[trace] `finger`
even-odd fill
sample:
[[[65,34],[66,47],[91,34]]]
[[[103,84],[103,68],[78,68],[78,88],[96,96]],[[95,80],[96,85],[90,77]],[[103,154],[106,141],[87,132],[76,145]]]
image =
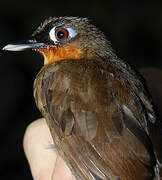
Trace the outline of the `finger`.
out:
[[[76,180],[72,174],[70,170],[66,165],[62,158],[59,156],[58,156],[56,160],[55,168],[53,172],[53,180],[59,180],[57,179],[62,180]]]
[[[54,170],[57,154],[55,150],[51,148],[48,148],[51,142],[52,142],[52,138],[47,125],[45,121],[45,119],[40,119],[30,124],[27,129],[25,133],[24,138],[23,144],[25,153],[31,169],[31,171],[33,178],[37,180],[52,179],[51,177],[53,173],[53,168]]]

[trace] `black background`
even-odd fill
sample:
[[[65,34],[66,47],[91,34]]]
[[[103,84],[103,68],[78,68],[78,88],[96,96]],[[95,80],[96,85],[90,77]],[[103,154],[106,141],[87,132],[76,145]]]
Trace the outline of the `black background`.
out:
[[[20,0],[9,1],[4,0],[0,2],[0,48],[9,43],[14,42],[18,42],[27,38],[39,25],[46,18],[50,16],[78,16],[91,18],[96,25],[106,34],[116,52],[118,56],[139,68],[144,67],[155,67],[162,68],[162,1],[158,1],[154,0],[150,1],[125,1],[107,0],[103,1],[91,0],[82,1],[70,0],[58,0],[48,1],[28,0],[24,1]],[[41,116],[35,105],[32,86],[36,75],[43,64],[43,57],[36,53],[31,51],[21,52],[10,52],[0,51],[0,135],[1,139],[0,148],[0,179],[32,179],[23,151],[22,144],[25,129],[29,123]]]

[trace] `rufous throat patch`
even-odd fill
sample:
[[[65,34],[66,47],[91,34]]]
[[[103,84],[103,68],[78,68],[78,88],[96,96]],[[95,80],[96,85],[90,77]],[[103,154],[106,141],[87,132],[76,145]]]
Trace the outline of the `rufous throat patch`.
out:
[[[60,47],[62,46],[57,46],[49,47],[41,49],[34,49],[37,51],[41,53],[44,57],[44,65],[47,65],[57,61],[70,59],[80,59],[84,57],[84,53],[76,47],[73,45],[69,44],[65,46]]]

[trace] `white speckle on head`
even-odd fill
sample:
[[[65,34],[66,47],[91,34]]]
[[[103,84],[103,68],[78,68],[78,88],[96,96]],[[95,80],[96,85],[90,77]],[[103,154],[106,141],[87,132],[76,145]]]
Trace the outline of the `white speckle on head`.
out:
[[[109,74],[113,77],[114,77],[114,74],[112,73]]]

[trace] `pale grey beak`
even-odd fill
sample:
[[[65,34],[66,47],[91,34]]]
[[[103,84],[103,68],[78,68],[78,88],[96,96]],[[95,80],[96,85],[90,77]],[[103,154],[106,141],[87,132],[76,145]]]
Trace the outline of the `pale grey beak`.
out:
[[[29,49],[35,49],[42,48],[46,45],[43,43],[31,42],[30,44],[30,41],[24,44],[9,44],[2,48],[4,49],[1,50],[14,51],[23,51]]]

